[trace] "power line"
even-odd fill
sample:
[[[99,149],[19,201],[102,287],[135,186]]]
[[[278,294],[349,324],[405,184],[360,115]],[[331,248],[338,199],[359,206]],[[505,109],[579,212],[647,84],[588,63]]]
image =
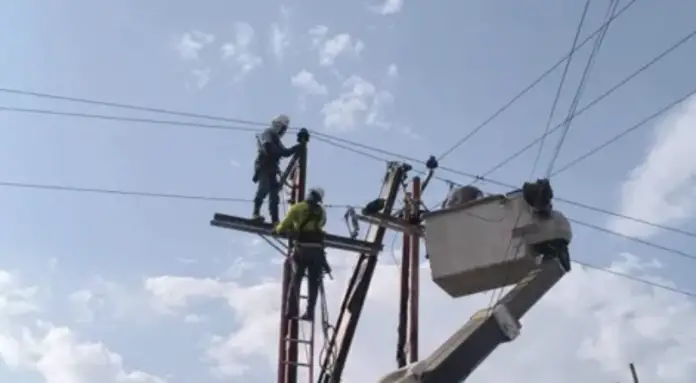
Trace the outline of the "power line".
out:
[[[131,196],[153,198],[189,200],[197,200],[215,202],[252,203],[251,199],[243,198],[208,196],[150,192],[132,191],[117,189],[107,189],[43,184],[1,181],[0,186],[7,187],[38,189],[56,191],[81,192],[122,196]],[[696,294],[687,291],[641,279],[627,274],[618,273],[614,271],[578,261],[573,261],[584,266],[641,283],[694,298]],[[561,201],[588,209],[628,219],[630,218],[613,212],[566,200]],[[687,257],[693,257],[688,254],[643,240],[637,240],[642,244]],[[612,234],[624,237],[630,240],[636,240],[636,238],[625,236],[585,222],[574,220],[575,223]],[[661,225],[654,224],[646,221],[638,221],[647,225],[651,225],[663,229],[677,231],[688,236],[695,236],[695,234]],[[326,204],[325,208],[346,208],[351,206],[346,204]],[[344,146],[340,146],[347,150],[351,150],[361,155],[367,155],[366,153]],[[328,144],[336,145],[336,143],[325,140]],[[376,158],[381,161],[381,158]]]
[[[193,200],[236,202],[252,202],[252,200],[241,198],[219,197],[202,196],[175,194],[144,192],[130,191],[111,189],[102,189],[73,187],[54,185],[46,185],[25,183],[7,182],[0,182],[0,186],[25,188],[42,189],[57,191],[86,192],[93,193],[108,194],[157,198],[163,198]],[[646,280],[590,264],[579,261],[574,261],[574,263],[603,272],[644,284],[694,298],[696,294],[688,291],[665,285],[659,284]],[[349,205],[341,205],[327,204],[325,208],[344,208]]]
[[[624,130],[610,139],[588,151],[565,165],[551,175],[554,176],[574,166],[588,158],[622,138],[631,133],[644,126],[651,121],[687,100],[696,93],[696,87],[682,97],[666,105],[657,111],[641,120],[636,124]]]
[[[233,131],[257,132],[261,129],[250,127],[222,125],[176,121],[172,120],[162,120],[146,118],[138,118],[122,116],[116,116],[100,114],[96,114],[73,112],[66,112],[46,109],[24,108],[4,106],[0,106],[0,111],[9,112],[15,112],[33,114],[39,114],[56,116],[73,117],[114,121],[141,123],[159,125],[165,125],[189,127],[194,127],[204,129],[224,130]]]
[[[588,268],[594,269],[603,272],[619,277],[625,278],[629,280],[661,289],[675,293],[683,295],[690,298],[696,298],[696,293],[663,284],[661,284],[644,279],[633,276],[629,274],[618,272],[610,269],[597,266],[587,263],[581,261],[573,260],[572,262]]]
[[[634,221],[645,225],[664,230],[673,232],[694,238],[696,238],[696,233],[691,232],[676,228],[659,224],[641,219],[624,215],[616,212],[587,205],[581,203],[568,200],[557,197],[554,197],[554,199],[567,204],[593,211],[604,214],[616,217]]]
[[[677,255],[682,257],[691,259],[696,261],[696,256],[676,249],[657,244],[653,242],[644,240],[639,238],[627,235],[592,224],[574,219],[568,218],[569,221],[581,226],[582,226],[598,231],[625,239],[650,247]]]
[[[694,259],[696,260],[696,256],[679,250],[656,244],[652,242],[629,236],[613,231],[585,222],[569,218],[569,220],[579,225],[609,234],[620,237],[651,247],[678,255],[684,257]],[[658,228],[688,235],[692,237],[696,237],[696,234],[677,229],[670,228],[666,226],[648,222],[648,221],[636,219],[635,221]],[[560,201],[569,203],[579,207],[584,207],[584,205],[578,203],[576,204],[563,199],[555,198]],[[627,216],[617,213],[612,213],[611,215],[628,219]],[[598,212],[606,212],[602,209],[594,208],[590,210]],[[384,161],[384,159],[378,158],[376,159],[380,161]],[[328,141],[325,141],[329,144],[335,144]],[[358,151],[355,151],[356,154],[362,154]]]
[[[122,109],[135,110],[152,113],[173,115],[182,117],[186,117],[220,121],[225,122],[255,126],[267,126],[268,124],[255,121],[241,119],[221,117],[214,117],[202,114],[177,111],[168,109],[151,107],[145,107],[132,104],[120,103],[82,98],[65,96],[47,93],[36,92],[24,90],[8,88],[0,88],[0,92],[5,93],[43,98],[80,103],[96,105]]]
[[[251,203],[252,199],[225,197],[220,197],[193,195],[133,191],[115,189],[108,189],[77,187],[43,184],[12,182],[1,181],[0,186],[5,187],[9,187],[39,189],[55,191],[81,192],[103,194],[109,194],[121,196],[132,196],[154,198],[191,200],[197,200],[219,202],[238,202]],[[683,290],[645,280],[625,274],[620,273],[597,266],[578,261],[574,261],[575,263],[632,280],[641,283],[649,285],[691,297],[696,297],[696,294]],[[326,204],[325,208],[346,208],[350,205],[332,204]],[[671,251],[669,248],[659,248],[662,250]],[[653,246],[649,242],[647,246]],[[618,234],[613,232],[610,234]]]
[[[150,123],[164,125],[169,124],[191,128],[204,128],[228,130],[236,130],[257,132],[259,130],[254,128],[204,124],[196,122],[185,122],[166,120],[143,119],[118,116],[98,115],[83,113],[62,112],[53,110],[4,107],[0,106],[0,110],[24,113],[34,113],[58,116],[101,119],[117,121]],[[318,134],[314,131],[313,136],[318,140],[350,152],[364,156],[380,162],[389,162],[388,158],[380,157],[362,150],[356,149],[350,146],[358,147],[415,163],[424,164],[424,161],[411,157],[338,137],[334,137],[326,134]],[[582,203],[556,197],[556,200],[582,208],[605,214],[611,215],[680,234],[696,237],[696,234],[664,225],[655,224],[641,219],[599,208],[590,206]],[[458,175],[487,182],[493,184],[515,190],[516,186],[496,180],[446,167],[439,167],[439,169]],[[435,176],[435,178],[445,182],[459,185],[461,184],[440,176]],[[186,199],[208,199],[208,197],[191,198]],[[341,144],[337,142],[345,143],[346,145]]]
[[[696,35],[696,30],[694,30],[671,46],[622,80],[596,98],[591,101],[572,115],[573,119],[582,114],[631,81],[688,41]],[[545,135],[541,135],[533,140],[513,154],[483,173],[480,177],[486,177],[514,160],[545,139]],[[548,131],[547,136],[563,127],[563,122]]]
[[[591,1],[587,0],[582,13],[580,21],[577,26],[570,52],[568,55],[563,71],[560,82],[555,95],[547,120],[542,136],[545,137],[550,129],[557,106],[559,100],[565,83],[570,66],[573,60],[575,50],[577,49],[577,44]],[[530,173],[530,178],[534,173],[542,154],[544,145],[544,139],[539,143],[539,148]]]
[[[122,196],[171,199],[204,201],[215,202],[252,203],[253,199],[246,198],[224,197],[197,195],[151,192],[137,191],[133,191],[118,189],[92,188],[60,185],[17,182],[0,181],[0,187],[5,187],[59,191],[76,192],[102,194],[108,194]],[[343,204],[325,204],[324,207],[329,208],[347,208],[351,205]]]
[[[446,150],[443,154],[439,156],[438,160],[442,160],[477,133],[519,100],[544,79],[552,73],[576,51],[581,48],[603,29],[604,24],[589,35],[571,51],[543,73],[535,80],[494,113],[482,123],[456,142],[453,146]],[[632,0],[618,11],[608,22],[612,21],[619,17],[638,0]]]
[[[590,73],[593,68],[599,50],[603,44],[608,29],[611,24],[607,22],[596,40],[587,62],[580,81],[564,124],[566,126],[561,130],[561,135],[548,166],[545,177],[549,179],[555,163],[559,155],[568,133],[571,127],[574,115],[585,88]],[[605,19],[610,19],[615,12],[618,5],[618,0],[611,0],[606,14]]]

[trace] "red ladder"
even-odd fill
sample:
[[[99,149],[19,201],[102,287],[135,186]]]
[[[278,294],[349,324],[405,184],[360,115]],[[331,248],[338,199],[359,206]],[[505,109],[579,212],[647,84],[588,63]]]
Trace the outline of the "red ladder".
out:
[[[284,335],[285,350],[289,350],[292,344],[297,344],[297,352],[296,361],[288,360],[289,352],[286,351],[286,360],[282,361],[283,365],[293,365],[297,367],[297,382],[304,380],[301,375],[306,375],[306,381],[309,383],[314,383],[314,338],[315,328],[314,313],[311,313],[311,320],[304,320],[296,316],[288,319],[288,333]],[[307,295],[300,294],[298,302],[298,309],[306,305]],[[296,324],[297,326],[297,338],[292,338],[290,329]],[[300,374],[301,368],[306,373]]]

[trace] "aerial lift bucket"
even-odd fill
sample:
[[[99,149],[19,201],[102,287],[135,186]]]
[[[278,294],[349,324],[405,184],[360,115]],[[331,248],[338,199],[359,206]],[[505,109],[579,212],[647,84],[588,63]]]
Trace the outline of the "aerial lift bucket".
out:
[[[539,266],[541,259],[540,250],[544,245],[556,243],[569,243],[572,236],[570,223],[563,214],[550,208],[541,211],[529,203],[522,190],[505,195],[494,195],[461,205],[423,214],[425,244],[430,263],[430,267],[433,281],[452,297],[461,297],[515,284],[528,275],[530,271]]]

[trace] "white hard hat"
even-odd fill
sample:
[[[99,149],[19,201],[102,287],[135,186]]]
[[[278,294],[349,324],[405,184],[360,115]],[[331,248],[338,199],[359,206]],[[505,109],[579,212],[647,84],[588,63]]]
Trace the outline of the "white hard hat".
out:
[[[324,189],[322,188],[313,188],[309,190],[309,194],[314,194],[319,197],[319,201],[323,201],[324,197]]]
[[[290,122],[290,118],[286,115],[284,114],[282,114],[278,116],[272,121],[272,124],[276,125],[282,125],[286,127],[289,126]]]

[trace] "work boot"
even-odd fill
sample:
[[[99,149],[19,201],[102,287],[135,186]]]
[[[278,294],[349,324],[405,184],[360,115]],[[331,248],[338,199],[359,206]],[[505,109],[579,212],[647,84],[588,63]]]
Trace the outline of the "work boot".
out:
[[[262,222],[264,221],[264,217],[260,215],[260,211],[261,205],[260,203],[254,202],[252,217],[251,219],[254,221],[258,221]]]
[[[279,219],[278,214],[279,216],[278,210],[278,206],[271,206],[270,208],[269,206],[271,222],[273,227],[274,227],[279,223]]]

